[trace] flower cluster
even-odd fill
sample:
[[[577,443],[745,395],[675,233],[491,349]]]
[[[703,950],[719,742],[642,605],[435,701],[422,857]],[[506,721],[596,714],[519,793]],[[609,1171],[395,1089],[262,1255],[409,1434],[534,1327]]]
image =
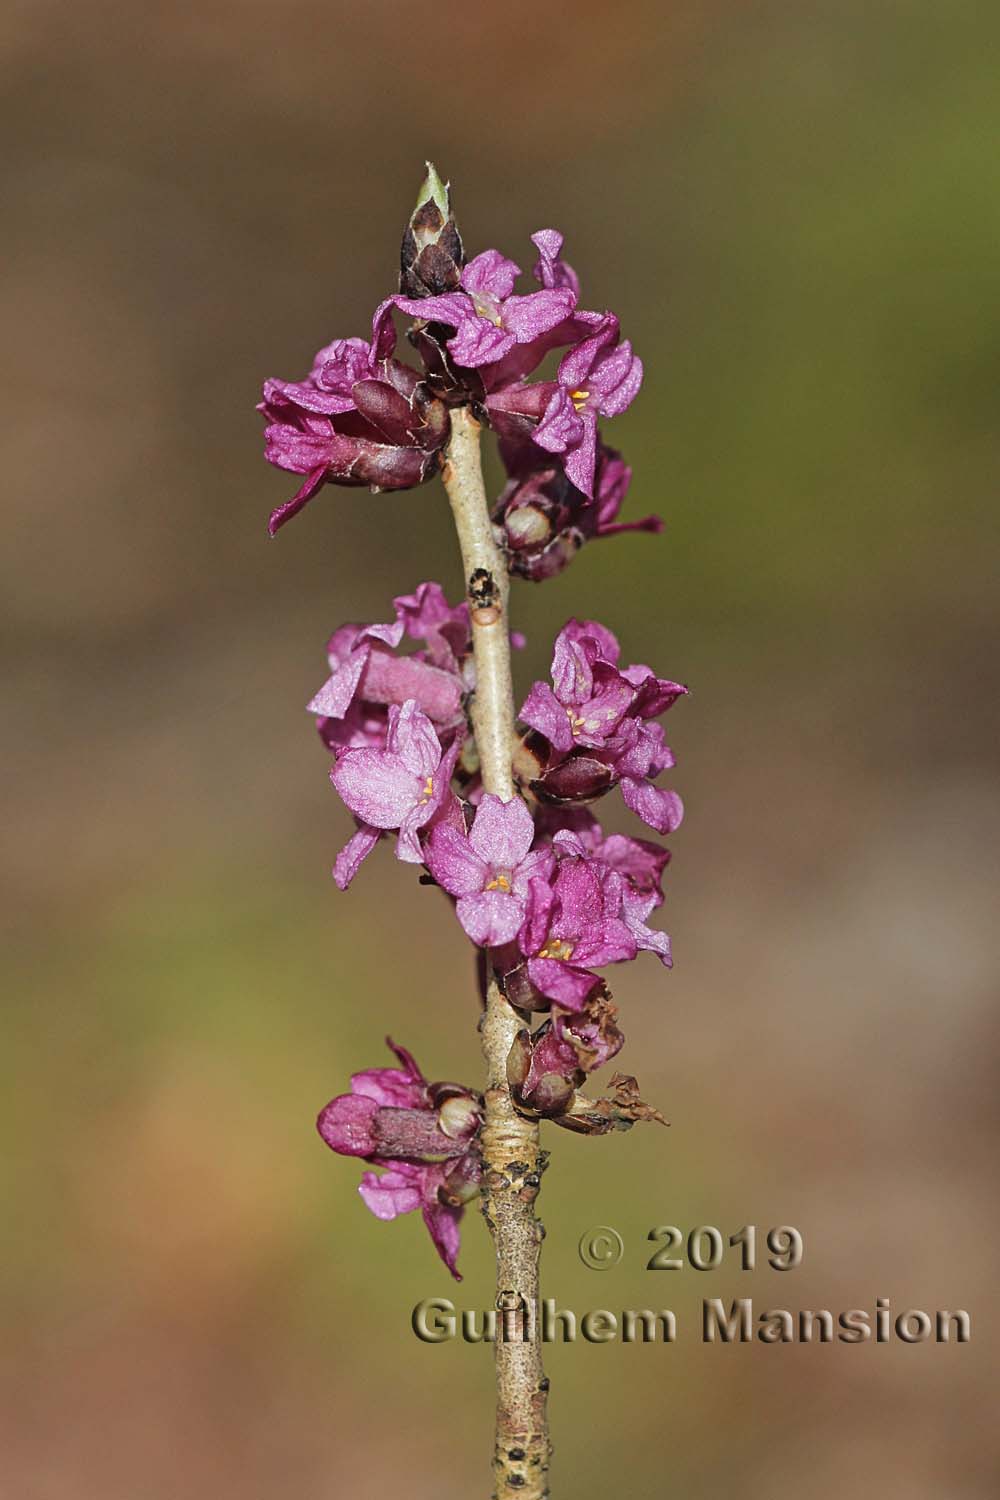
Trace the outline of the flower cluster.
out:
[[[488,249],[466,262],[445,187],[431,168],[403,240],[400,291],[384,299],[375,311],[370,339],[338,339],[320,349],[303,381],[267,380],[259,408],[265,419],[267,460],[304,478],[298,492],[270,515],[272,535],[328,484],[367,486],[374,492],[412,488],[435,476],[450,429],[449,407],[467,405],[497,432],[509,479],[493,510],[496,530],[513,572],[530,579],[548,578],[565,566],[585,540],[631,530],[658,531],[662,523],[654,516],[626,524],[617,521],[632,471],[600,438],[597,420],[624,412],[640,388],[644,369],[612,312],[582,309],[578,276],[562,258],[562,235],[550,228],[534,233],[533,291],[515,291],[521,268],[498,250]],[[422,361],[419,369],[398,358],[395,310],[413,320],[407,337]],[[553,378],[531,380],[547,355],[564,350]]]
[[[683,811],[678,794],[653,785],[656,777],[675,763],[658,718],[688,691],[682,684],[658,677],[648,665],[620,666],[620,646],[612,633],[595,621],[570,621],[557,637],[551,668],[552,684],[535,682],[519,717],[535,732],[527,748],[538,764],[530,786],[541,800],[558,805],[589,801],[618,784],[625,804],[658,833],[669,834],[679,826]]]
[[[451,605],[436,581],[396,598],[391,621],[340,627],[327,642],[329,675],[308,705],[332,760],[330,780],[355,821],[355,831],[335,860],[334,879],[345,890],[378,840],[394,837],[396,855],[445,895],[479,959],[523,1022],[506,1059],[510,1095],[521,1114],[591,1135],[663,1117],[641,1101],[635,1079],[615,1073],[606,1098],[583,1093],[590,1074],[619,1055],[624,1039],[602,970],[649,952],[670,966],[670,940],[648,922],[661,904],[668,850],[646,838],[602,831],[591,806],[617,787],[625,806],[657,834],[671,834],[682,821],[681,799],[657,780],[675,762],[659,719],[688,689],[642,664],[624,665],[616,636],[596,621],[570,620],[556,639],[549,682],[534,682],[522,706],[511,760],[516,792],[506,801],[483,787],[471,711],[476,685],[470,612],[467,603]],[[619,521],[632,471],[600,435],[598,419],[624,412],[640,388],[643,368],[613,313],[581,308],[579,279],[562,257],[562,236],[551,228],[534,234],[533,288],[517,291],[518,265],[494,249],[466,260],[445,187],[431,169],[402,241],[400,288],[375,311],[370,340],[341,339],[322,348],[303,382],[267,381],[263,397],[268,459],[304,478],[298,493],[270,516],[272,534],[329,483],[383,490],[415,487],[438,472],[456,408],[467,407],[497,434],[508,481],[482,526],[492,530],[511,573],[536,582],[558,574],[585,541],[631,530],[659,531],[659,518]],[[361,1196],[381,1219],[420,1208],[435,1245],[454,1275],[463,1205],[477,1191],[482,1172],[478,1140],[484,1102],[468,1088],[427,1082],[409,1054],[390,1043],[401,1067],[364,1071],[319,1115],[319,1132],[332,1149],[384,1169],[363,1174]],[[421,368],[397,358],[396,313],[413,319],[407,335]],[[559,356],[551,378],[534,378],[548,355]]]
[[[385,1170],[381,1174],[365,1171],[358,1191],[374,1216],[387,1221],[419,1207],[435,1247],[455,1278],[461,1280],[455,1265],[459,1247],[459,1223],[466,1203],[478,1193],[482,1168],[475,1142],[481,1119],[482,1101],[477,1093],[452,1083],[428,1083],[410,1053],[386,1038],[401,1067],[366,1070],[352,1075],[350,1093],[334,1098],[319,1114],[316,1127],[326,1144],[339,1154],[358,1157]]]
[[[439,584],[425,582],[412,594],[394,599],[395,618],[391,623],[340,627],[328,641],[327,652],[331,674],[307,706],[317,716],[320,736],[336,757],[331,777],[347,807],[356,815],[357,831],[338,856],[334,871],[337,884],[345,890],[384,830],[397,830],[399,858],[420,864],[422,857],[418,832],[441,819],[460,817],[460,808],[450,786],[467,731],[464,700],[474,684],[467,604],[450,607]],[[397,649],[405,638],[422,643],[418,649],[402,656]]]
[[[577,1131],[600,1133],[658,1115],[640,1101],[631,1081],[615,1075],[613,1098],[593,1100],[579,1093],[587,1075],[615,1057],[624,1041],[601,969],[649,953],[670,966],[670,941],[648,921],[663,901],[662,881],[669,851],[648,839],[603,831],[589,806],[617,784],[627,805],[659,832],[673,831],[682,819],[680,798],[652,782],[673,760],[657,718],[687,690],[644,666],[621,666],[618,642],[600,623],[571,621],[556,639],[551,685],[535,682],[521,711],[524,733],[515,762],[520,793],[507,802],[481,788],[468,710],[475,684],[466,605],[450,606],[440,585],[429,581],[394,601],[395,618],[390,623],[342,627],[328,644],[331,674],[309,705],[333,760],[330,779],[356,821],[356,831],[335,862],[334,879],[345,889],[379,838],[394,834],[397,858],[416,866],[451,899],[460,927],[497,973],[510,1003],[527,1019],[541,1015],[534,1036],[527,1025],[512,1050],[509,1066],[513,1095],[523,1111]],[[405,1207],[429,1204],[417,1195],[429,1183],[437,1193],[440,1181],[412,1152],[392,1151],[367,1131],[349,1137],[344,1124],[371,1113],[370,1106],[337,1101],[322,1117],[324,1138],[338,1151],[357,1138],[364,1148],[352,1153],[393,1164],[387,1191],[405,1190]],[[362,1192],[370,1206],[397,1203],[366,1179]],[[457,1243],[457,1219],[448,1229]]]

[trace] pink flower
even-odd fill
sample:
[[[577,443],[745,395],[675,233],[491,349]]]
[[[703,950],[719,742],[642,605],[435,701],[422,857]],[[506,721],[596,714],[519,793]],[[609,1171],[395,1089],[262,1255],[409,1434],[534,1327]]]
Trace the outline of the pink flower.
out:
[[[471,645],[467,604],[449,607],[439,583],[429,582],[419,585],[414,594],[395,598],[395,619],[392,623],[360,626],[344,625],[330,639],[327,649],[331,675],[307,706],[320,717],[320,733],[331,749],[353,748],[363,744],[384,744],[388,705],[413,700],[434,723],[442,738],[449,741],[466,723],[461,701],[469,686],[464,675]],[[406,657],[395,654],[405,636],[424,643],[423,648]]]
[[[432,724],[412,700],[389,708],[385,747],[346,748],[339,756],[329,776],[344,802],[364,826],[351,842],[352,853],[341,872],[334,875],[344,889],[377,838],[376,830],[398,830],[397,857],[407,862],[420,863],[423,857],[419,834],[432,820],[461,815],[450,783],[460,745],[457,740],[444,753]],[[355,843],[364,834],[362,846]]]
[[[360,1157],[386,1170],[381,1174],[364,1172],[359,1189],[363,1202],[377,1218],[388,1220],[419,1208],[439,1255],[457,1280],[456,1260],[459,1247],[459,1223],[466,1203],[477,1193],[481,1170],[476,1142],[481,1116],[481,1097],[472,1091],[450,1083],[428,1084],[410,1053],[386,1039],[402,1067],[366,1070],[352,1075],[350,1093],[334,1098],[319,1114],[316,1127],[326,1144],[338,1154]]]
[[[566,830],[555,833],[554,845],[561,853],[589,859],[620,877],[621,915],[639,950],[655,953],[666,967],[672,966],[670,938],[665,932],[648,927],[646,920],[663,902],[662,873],[670,858],[669,850],[649,842],[614,833],[605,838],[597,823],[593,822],[586,832]]]
[[[526,914],[532,878],[547,879],[555,860],[550,849],[530,850],[536,830],[530,813],[520,797],[505,803],[499,797],[488,793],[482,795],[469,833],[450,824],[441,823],[432,830],[426,846],[425,861],[432,875],[444,889],[457,898],[456,914],[467,935],[479,946],[498,946],[514,941]]]
[[[375,490],[410,488],[424,482],[437,472],[439,451],[448,437],[449,423],[446,406],[432,394],[414,369],[392,357],[396,336],[391,320],[391,302],[385,302],[376,310],[371,343],[358,339],[337,340],[320,350],[305,381],[267,380],[258,409],[266,419],[265,456],[273,465],[307,477],[295,496],[272,513],[268,527],[272,535],[303,508],[327,482],[349,486],[366,485]]]
[[[542,737],[548,748],[538,777],[530,784],[538,796],[555,803],[591,800],[619,783],[625,803],[659,833],[671,833],[681,822],[684,807],[676,793],[652,785],[655,777],[675,763],[661,725],[649,721],[668,709],[688,689],[672,680],[658,678],[647,665],[619,666],[620,648],[613,634],[596,622],[570,621],[557,638],[552,663],[552,685],[535,682],[519,716]]]
[[[629,486],[631,471],[619,454],[602,443],[598,447],[593,500],[574,486],[560,463],[539,467],[539,451],[531,441],[501,444],[501,452],[511,476],[494,509],[494,520],[502,529],[502,540],[511,572],[537,582],[559,573],[587,540],[631,532],[659,533],[664,525],[660,517],[653,515],[626,524],[616,520]]]
[[[618,644],[609,631],[593,622],[570,621],[556,639],[551,669],[553,685],[535,682],[520,712],[521,719],[546,737],[554,749],[567,753],[580,746],[595,749],[607,745],[634,704],[635,691],[631,683],[617,670]]]
[[[591,334],[568,351],[559,365],[558,383],[532,436],[536,444],[550,452],[564,456],[566,472],[573,484],[587,497],[593,497],[597,451],[597,415],[616,416],[628,408],[640,388],[643,375],[643,364],[633,353],[629,340],[619,344],[618,318],[608,312]]]
[[[456,365],[471,369],[498,364],[519,345],[531,345],[566,321],[576,306],[576,292],[568,285],[545,287],[540,291],[517,296],[512,289],[521,269],[498,251],[490,249],[465,264],[460,279],[461,290],[424,298],[395,297],[395,305],[414,318],[441,323],[455,329],[455,334],[447,340],[447,348]]]
[[[526,964],[526,978],[540,994],[570,1012],[580,1011],[601,986],[601,980],[590,970],[636,957],[637,944],[622,914],[622,879],[617,873],[557,845],[558,864],[552,880],[531,879],[527,914],[518,939]]]

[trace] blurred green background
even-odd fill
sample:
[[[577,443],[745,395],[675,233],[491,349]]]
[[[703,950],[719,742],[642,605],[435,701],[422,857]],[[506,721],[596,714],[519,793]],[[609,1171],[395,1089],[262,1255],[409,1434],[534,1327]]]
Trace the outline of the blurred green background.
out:
[[[497,245],[529,265],[528,233],[559,225],[591,306],[614,305],[647,362],[645,390],[610,433],[636,467],[629,514],[663,511],[667,532],[590,547],[558,581],[516,592],[525,689],[569,613],[594,614],[619,630],[627,653],[693,685],[669,721],[688,818],[676,837],[664,918],[676,941],[672,976],[648,960],[612,978],[630,1042],[624,1058],[673,1124],[600,1142],[551,1131],[544,1289],[574,1309],[672,1306],[682,1326],[676,1346],[551,1348],[557,1496],[979,1499],[996,1493],[998,1446],[990,1363],[995,1307],[997,741],[996,392],[1000,298],[996,9],[962,0],[831,0],[493,7],[205,0],[198,5],[14,0],[2,19],[6,516],[2,548],[5,672],[3,1231],[0,1492],[20,1500],[253,1500],[486,1495],[492,1388],[487,1348],[418,1345],[407,1322],[415,1300],[452,1291],[417,1221],[379,1225],[356,1198],[356,1167],[323,1151],[311,1121],[353,1068],[380,1064],[385,1030],[413,1048],[432,1076],[479,1076],[469,956],[446,905],[382,850],[345,897],[327,873],[348,828],[303,704],[324,677],[324,638],[344,619],[385,619],[388,599],[430,576],[461,589],[443,491],[380,498],[329,490],[273,543],[265,517],[293,486],[263,464],[255,400],[263,376],[300,376],[322,341],[366,330],[371,306],[392,287],[398,239],[427,155],[451,178],[468,248]],[[700,1298],[743,1295],[759,1306],[969,1308],[970,1346],[702,1347],[696,1333]],[[807,1253],[796,1273],[647,1274],[649,1227],[797,1224]],[[458,1305],[480,1309],[492,1295],[487,1235],[468,1215]],[[623,1265],[601,1276],[577,1260],[580,1233],[605,1222],[626,1239]]]

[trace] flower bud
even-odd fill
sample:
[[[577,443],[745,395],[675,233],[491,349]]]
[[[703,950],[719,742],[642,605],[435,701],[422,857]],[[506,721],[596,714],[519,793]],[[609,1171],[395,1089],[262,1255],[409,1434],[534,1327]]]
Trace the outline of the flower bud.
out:
[[[433,165],[428,162],[426,175],[402,240],[401,253],[400,290],[403,295],[416,298],[438,295],[458,288],[464,258],[463,247],[450,206],[448,185],[442,182]]]
[[[447,1206],[455,1208],[463,1206],[477,1196],[480,1190],[481,1169],[477,1152],[470,1151],[450,1165],[438,1190],[438,1200]]]
[[[507,547],[512,551],[519,551],[543,546],[550,540],[552,533],[552,526],[546,515],[536,505],[525,503],[511,509],[505,519],[505,538]]]
[[[441,1131],[448,1137],[454,1140],[464,1140],[474,1134],[479,1125],[480,1115],[477,1101],[466,1092],[446,1098],[440,1105],[438,1111],[438,1120]]]
[[[551,1001],[546,997],[541,995],[528,976],[527,964],[523,960],[508,968],[502,968],[498,970],[504,995],[510,1005],[519,1011],[528,1014],[534,1010],[544,1011],[550,1009]]]
[[[512,758],[512,766],[515,777],[522,789],[529,786],[544,774],[550,751],[548,743],[543,736],[536,731],[531,730],[515,741]]]
[[[603,795],[614,785],[615,777],[609,766],[593,757],[579,752],[573,752],[565,760],[548,770],[531,783],[531,789],[541,801],[549,803],[574,803],[591,801]]]
[[[511,572],[533,581],[542,581],[561,572],[587,540],[631,530],[659,531],[662,523],[654,516],[622,525],[616,519],[628,489],[631,471],[617,452],[600,442],[596,460],[594,497],[590,499],[575,487],[560,463],[539,464],[539,450],[527,434],[500,420],[501,452],[510,477],[493,510],[494,529],[499,545],[506,551]]]

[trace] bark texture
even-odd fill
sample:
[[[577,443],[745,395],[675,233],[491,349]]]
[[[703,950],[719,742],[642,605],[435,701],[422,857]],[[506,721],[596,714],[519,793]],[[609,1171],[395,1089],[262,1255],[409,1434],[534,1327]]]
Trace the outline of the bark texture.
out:
[[[496,1500],[540,1500],[548,1494],[549,1441],[546,1406],[549,1383],[543,1371],[536,1313],[539,1302],[539,1259],[544,1230],[535,1210],[546,1154],[541,1151],[538,1125],[517,1114],[507,1080],[506,1059],[523,1019],[510,1007],[491,973],[481,1031],[486,1066],[485,1117],[481,1133],[484,1174],[482,1208],[496,1248],[498,1328],[495,1349],[497,1397],[494,1474]],[[477,687],[471,708],[484,788],[507,801],[515,795],[511,766],[514,718],[508,611],[509,582],[505,561],[494,539],[481,468],[478,425],[468,408],[453,409],[451,438],[446,449],[443,477],[456,525],[471,616]]]

